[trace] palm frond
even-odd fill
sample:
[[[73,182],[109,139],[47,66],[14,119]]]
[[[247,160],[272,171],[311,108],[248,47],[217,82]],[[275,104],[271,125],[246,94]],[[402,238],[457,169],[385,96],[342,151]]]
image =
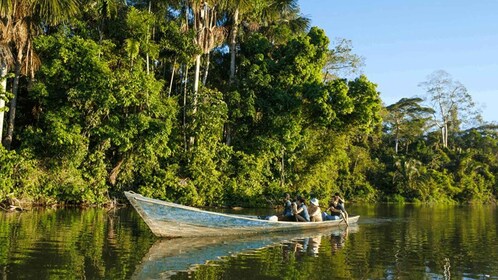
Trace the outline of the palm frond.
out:
[[[78,0],[30,0],[32,8],[33,13],[40,18],[41,21],[45,21],[51,25],[59,23],[64,21],[75,15],[79,12],[79,8],[80,4]]]

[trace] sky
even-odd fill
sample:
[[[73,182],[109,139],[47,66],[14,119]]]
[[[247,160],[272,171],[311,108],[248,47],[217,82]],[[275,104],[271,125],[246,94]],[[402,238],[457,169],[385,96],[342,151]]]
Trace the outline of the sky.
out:
[[[362,73],[371,81],[377,84],[381,98],[385,105],[390,105],[405,97],[425,97],[425,91],[417,85],[427,80],[427,76],[438,70],[443,70],[450,74],[454,80],[462,83],[482,111],[483,119],[488,122],[498,122],[498,0],[403,0],[298,0],[302,15],[311,19],[311,25],[324,29],[329,39],[345,38],[352,41],[353,53],[363,57],[365,61]]]

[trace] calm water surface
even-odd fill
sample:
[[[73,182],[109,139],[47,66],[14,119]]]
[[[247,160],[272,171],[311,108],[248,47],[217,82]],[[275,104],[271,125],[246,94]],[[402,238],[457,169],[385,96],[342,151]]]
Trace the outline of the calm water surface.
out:
[[[48,209],[19,213],[0,213],[0,279],[498,279],[498,208],[491,206],[445,206],[349,205],[348,213],[362,215],[357,226],[343,227],[326,231],[227,238],[222,240],[214,238],[189,240],[157,240],[133,209],[129,208],[108,211],[100,209],[70,209],[56,210]],[[250,210],[249,214],[260,214]]]

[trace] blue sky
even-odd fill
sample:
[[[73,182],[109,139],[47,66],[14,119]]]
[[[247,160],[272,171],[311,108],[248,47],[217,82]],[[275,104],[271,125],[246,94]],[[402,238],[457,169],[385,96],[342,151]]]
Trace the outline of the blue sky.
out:
[[[443,70],[449,73],[453,78],[465,85],[472,97],[481,109],[485,121],[498,123],[498,0],[488,0],[465,1],[459,0],[421,0],[417,1],[371,0],[298,0],[303,15],[310,18],[312,25],[324,29],[329,39],[342,38],[351,40],[353,45],[353,53],[364,57],[365,61],[363,72],[371,81],[377,84],[383,101],[387,106],[404,97],[424,96],[425,92],[417,85],[426,80],[428,75],[437,70]]]

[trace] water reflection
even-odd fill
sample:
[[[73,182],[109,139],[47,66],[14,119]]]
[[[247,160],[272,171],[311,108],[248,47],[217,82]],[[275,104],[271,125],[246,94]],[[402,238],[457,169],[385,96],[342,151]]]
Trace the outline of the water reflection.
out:
[[[303,256],[308,256],[319,257],[319,253],[322,240],[326,239],[330,241],[331,246],[330,246],[332,254],[336,253],[340,250],[345,247],[349,232],[356,232],[359,230],[359,226],[355,225],[354,226],[337,229],[330,232],[325,233],[321,235],[316,235],[308,237],[302,238],[298,238],[291,241],[287,241],[283,242],[283,249],[284,261],[290,260],[290,256],[292,256],[299,260]]]
[[[305,255],[317,257],[319,250],[321,242],[322,236],[314,236],[312,237],[307,237],[303,239],[299,239],[292,242],[288,242],[284,243],[283,252],[284,260],[289,260],[291,255],[292,256],[300,260],[300,256]]]
[[[313,232],[300,234],[255,236],[242,238],[238,236],[222,240],[212,239],[192,239],[186,244],[179,239],[168,242],[155,238],[138,214],[131,208],[108,211],[101,209],[48,209],[19,213],[0,213],[0,279],[127,279],[134,278],[209,279],[498,279],[498,208],[494,206],[453,206],[371,205],[349,205],[348,212],[361,215],[358,228],[334,229],[329,232]],[[166,256],[168,261],[161,261]]]
[[[113,211],[108,211],[101,209],[41,209],[27,212],[15,213],[0,213],[0,279],[129,279],[132,273],[127,267],[134,267],[153,242],[153,237],[134,212],[124,209]]]
[[[243,254],[245,256],[257,257],[258,251],[264,248],[277,247],[281,250],[283,263],[288,263],[291,259],[299,261],[305,256],[318,257],[321,243],[323,238],[338,240],[335,249],[342,248],[349,232],[358,232],[360,227],[338,228],[295,233],[278,233],[243,236],[209,237],[203,238],[185,238],[165,240],[158,240],[150,249],[133,275],[133,279],[167,279],[179,272],[193,272],[201,265],[206,264],[214,265],[213,261],[220,261],[224,258]]]

